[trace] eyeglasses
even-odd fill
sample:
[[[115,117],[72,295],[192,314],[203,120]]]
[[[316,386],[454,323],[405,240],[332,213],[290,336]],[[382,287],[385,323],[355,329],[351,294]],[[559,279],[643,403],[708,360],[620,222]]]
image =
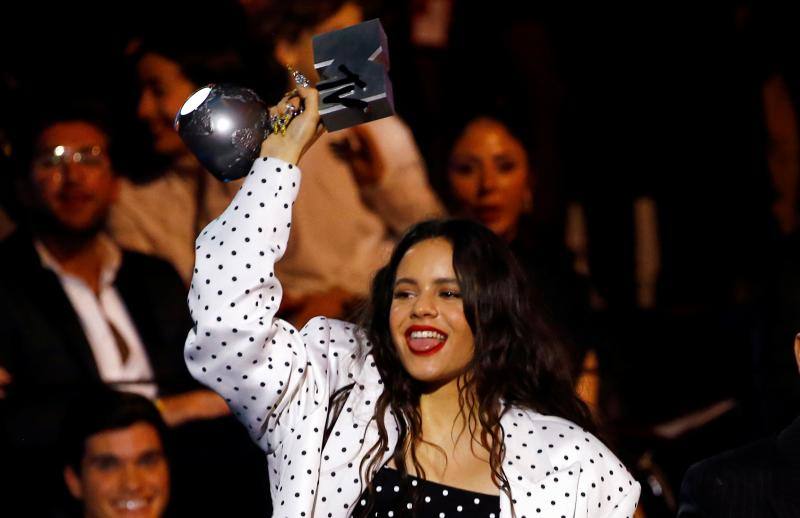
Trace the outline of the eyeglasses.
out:
[[[102,147],[98,145],[82,147],[77,149],[68,146],[58,145],[51,148],[42,150],[35,155],[33,165],[45,169],[58,168],[66,163],[77,163],[89,166],[99,166],[108,164],[108,158]]]

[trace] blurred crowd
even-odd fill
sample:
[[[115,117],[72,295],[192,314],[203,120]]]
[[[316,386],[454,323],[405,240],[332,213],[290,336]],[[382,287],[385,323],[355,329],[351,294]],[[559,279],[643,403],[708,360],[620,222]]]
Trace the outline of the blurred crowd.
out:
[[[769,2],[661,3],[638,7],[446,0],[219,0],[203,3],[146,1],[115,4],[28,5],[3,20],[0,78],[0,458],[0,516],[114,516],[133,510],[168,516],[269,516],[269,479],[264,457],[232,417],[224,400],[192,381],[183,362],[183,343],[191,322],[185,300],[194,262],[194,238],[228,204],[240,183],[220,183],[201,167],[172,127],[175,115],[192,92],[211,82],[246,85],[274,104],[289,87],[287,65],[316,80],[311,36],[379,17],[388,35],[396,116],[324,135],[300,161],[304,182],[295,206],[289,248],[276,270],[285,290],[280,315],[299,327],[316,314],[349,319],[358,313],[374,271],[385,262],[396,238],[412,223],[448,214],[476,219],[507,241],[529,278],[538,315],[563,347],[564,364],[607,439],[642,484],[641,516],[689,516],[704,505],[699,472],[690,465],[788,428],[800,413],[800,383],[792,343],[800,328],[800,149],[797,8]]]

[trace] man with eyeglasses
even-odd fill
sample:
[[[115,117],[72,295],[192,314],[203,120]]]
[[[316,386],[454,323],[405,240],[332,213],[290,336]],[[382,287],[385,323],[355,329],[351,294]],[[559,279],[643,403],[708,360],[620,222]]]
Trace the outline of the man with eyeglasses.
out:
[[[20,192],[27,210],[27,221],[21,221],[19,230],[0,244],[0,398],[0,437],[19,461],[22,475],[27,466],[41,482],[59,484],[59,473],[52,461],[58,425],[69,402],[88,385],[104,385],[142,395],[154,401],[169,426],[221,417],[230,413],[224,401],[212,392],[199,389],[184,367],[182,344],[191,322],[185,304],[185,287],[173,267],[158,259],[121,250],[104,231],[106,219],[117,194],[118,181],[109,155],[109,138],[100,123],[71,115],[46,121],[33,132],[33,147],[27,152],[28,173],[19,178]]]

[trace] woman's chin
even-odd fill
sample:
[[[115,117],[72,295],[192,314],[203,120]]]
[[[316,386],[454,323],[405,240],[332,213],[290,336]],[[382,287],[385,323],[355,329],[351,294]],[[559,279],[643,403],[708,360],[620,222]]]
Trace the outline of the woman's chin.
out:
[[[413,379],[425,388],[425,391],[431,391],[455,381],[458,376],[450,373],[445,373],[438,369],[412,369],[407,370]]]
[[[514,225],[506,219],[501,220],[487,221],[488,222],[481,221],[482,224],[488,228],[495,234],[508,240],[512,237]]]

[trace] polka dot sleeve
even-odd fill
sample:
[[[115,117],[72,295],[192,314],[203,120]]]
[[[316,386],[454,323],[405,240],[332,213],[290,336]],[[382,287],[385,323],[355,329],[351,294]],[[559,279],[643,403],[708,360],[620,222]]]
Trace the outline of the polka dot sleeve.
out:
[[[185,343],[185,357],[189,370],[195,378],[225,398],[234,413],[245,425],[254,439],[267,452],[273,452],[298,423],[327,404],[329,390],[327,343],[307,346],[300,332],[284,321],[274,317],[281,300],[281,286],[274,274],[274,264],[284,253],[291,225],[291,211],[300,183],[299,168],[271,157],[257,160],[242,187],[226,210],[206,227],[196,241],[195,266],[188,301],[194,325]],[[328,320],[317,318],[310,323],[325,329]]]
[[[513,503],[518,516],[570,516],[574,518],[632,518],[639,498],[640,487],[617,457],[595,436],[569,421],[555,416],[535,415],[531,420],[531,413],[516,408],[507,414],[508,420],[504,421],[505,445],[509,453],[504,460],[504,470],[512,485]],[[516,489],[514,480],[520,484]]]

